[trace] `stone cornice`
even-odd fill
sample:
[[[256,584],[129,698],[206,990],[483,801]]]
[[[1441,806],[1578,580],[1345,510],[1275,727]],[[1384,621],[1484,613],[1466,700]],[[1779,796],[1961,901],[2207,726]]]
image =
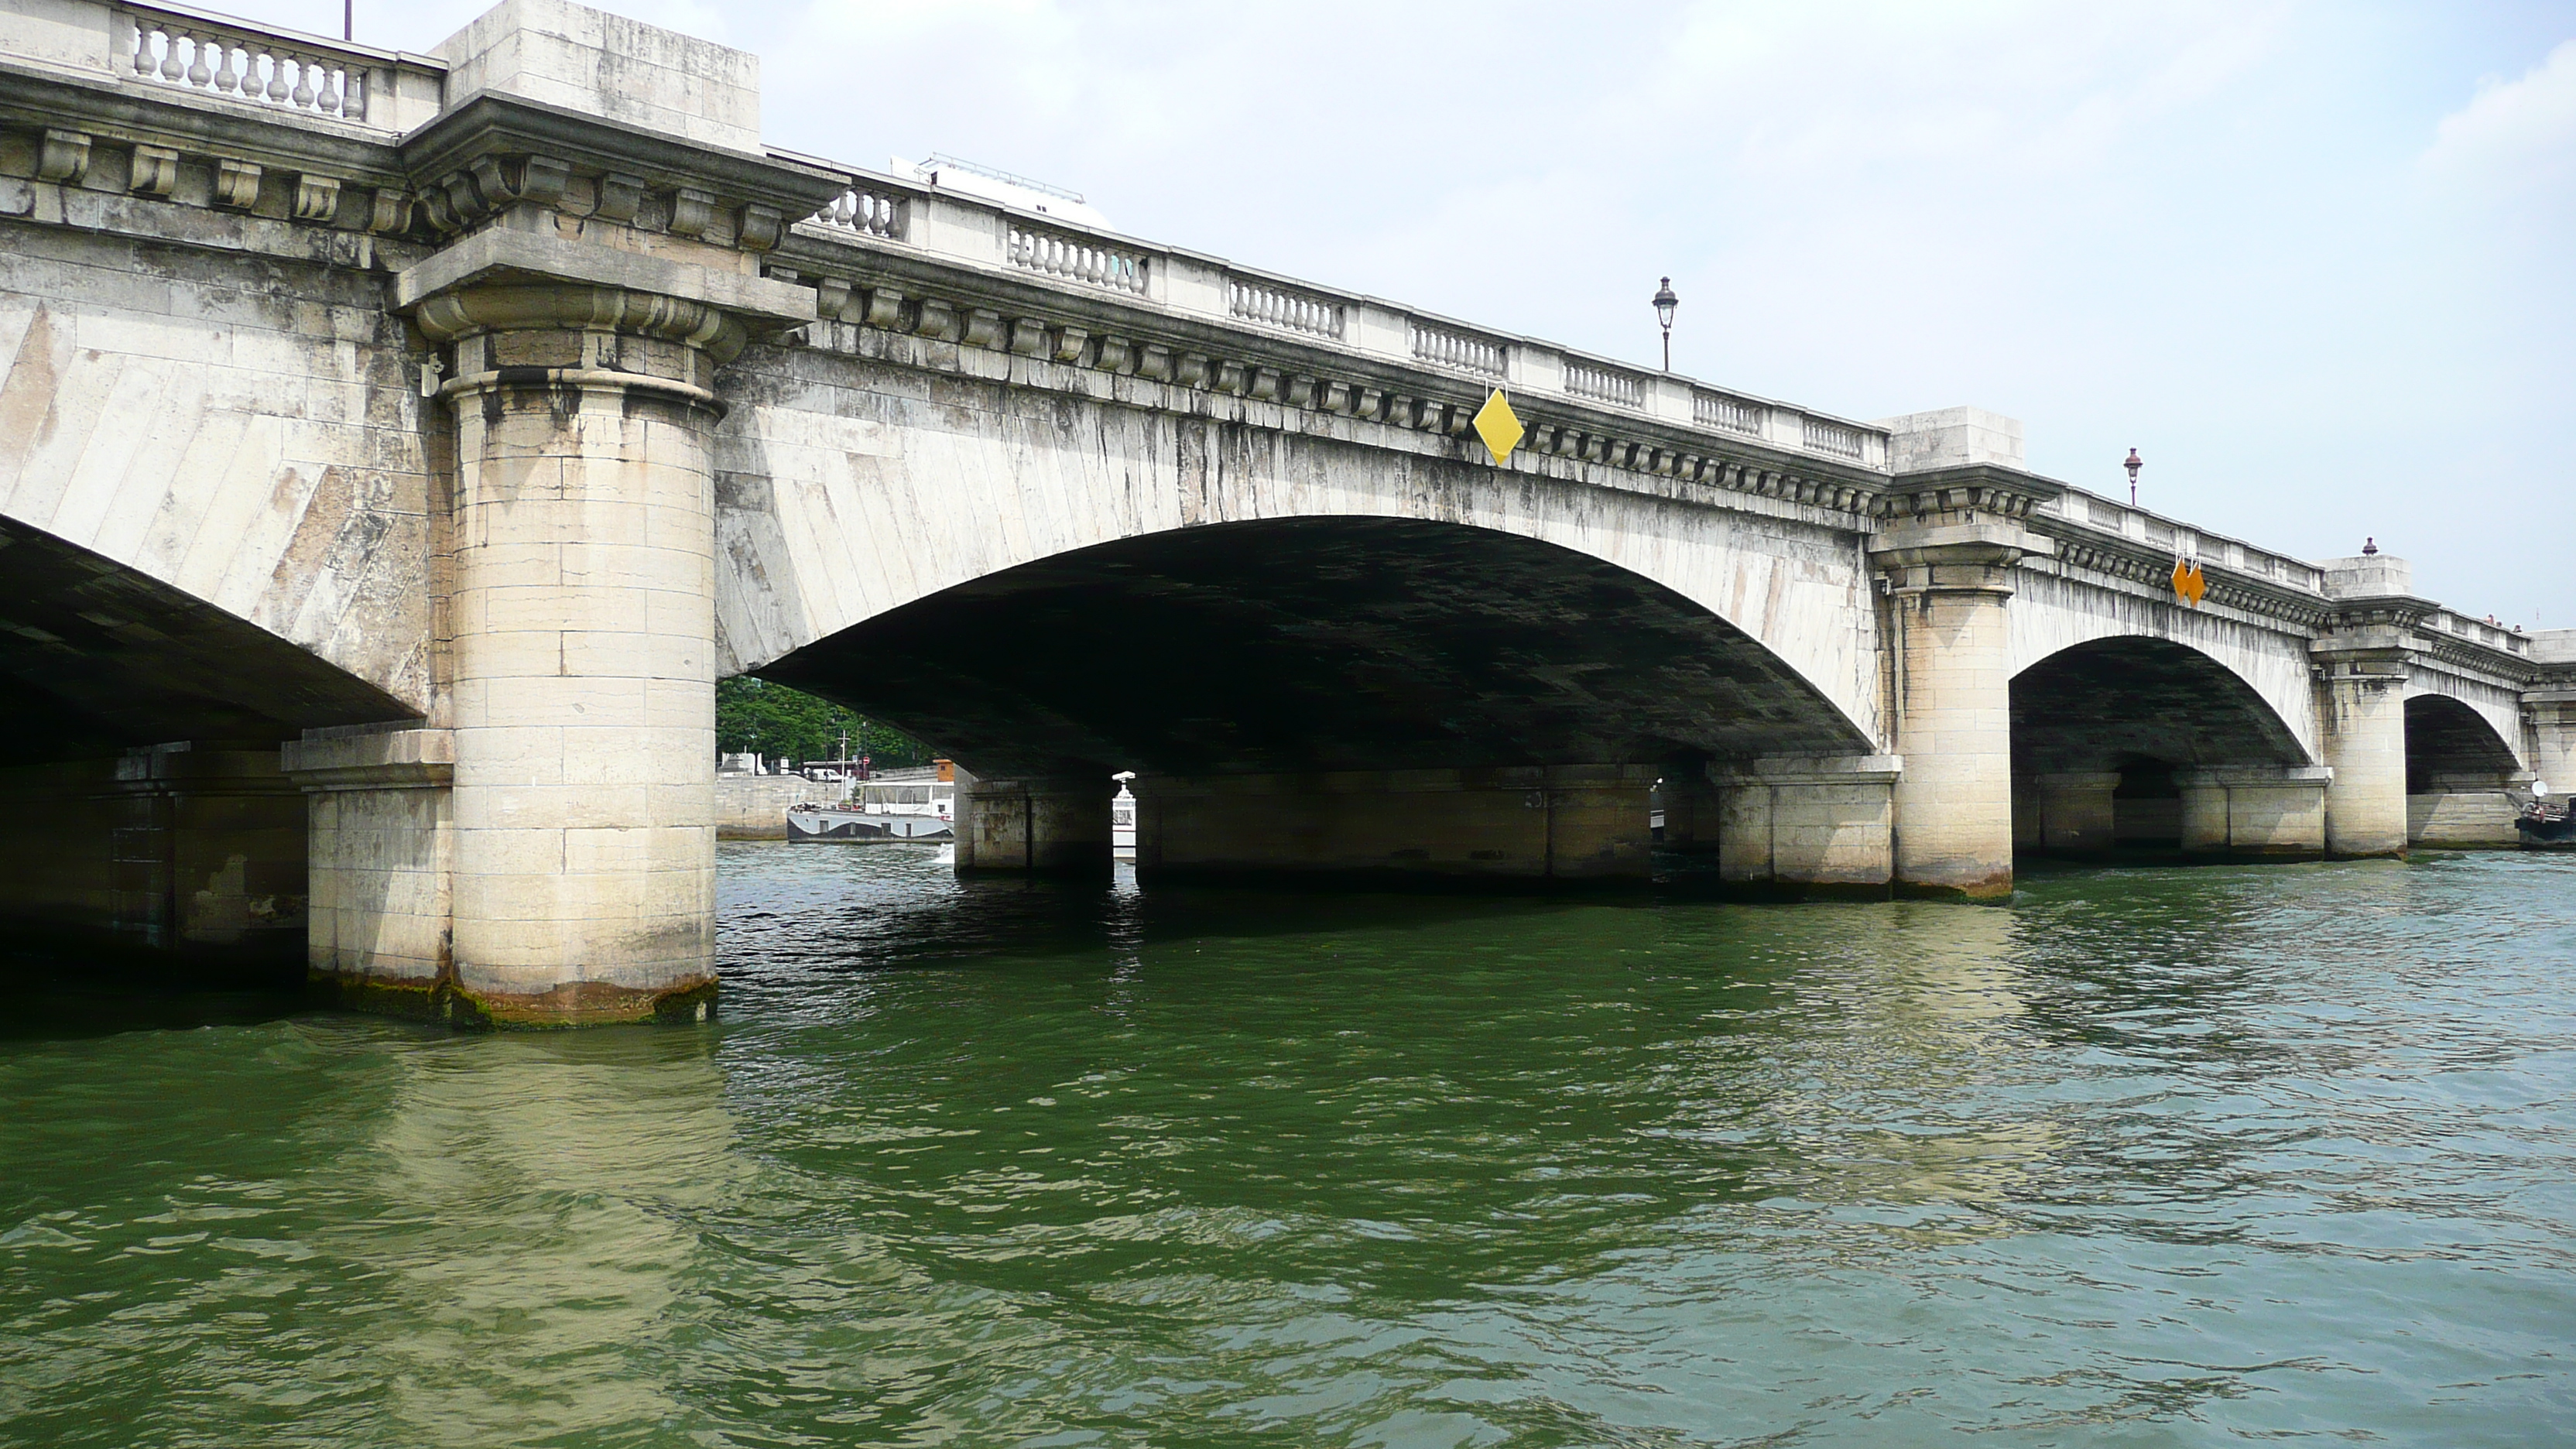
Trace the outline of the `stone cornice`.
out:
[[[1885,478],[1870,470],[1565,398],[1537,397],[1497,379],[1480,379],[1364,353],[1323,339],[1223,322],[1155,302],[888,244],[873,246],[796,230],[769,259],[771,272],[814,287],[823,319],[871,331],[923,337],[1396,426],[1450,438],[1453,448],[1483,456],[1469,426],[1490,390],[1502,387],[1528,432],[1522,449],[1719,489],[1756,493],[1847,513],[1860,528]]]
[[[2173,551],[2083,522],[2054,514],[2038,513],[2026,519],[2027,528],[2056,542],[2056,560],[2062,571],[2092,573],[2164,590],[2167,586],[2174,560]],[[2287,624],[2302,633],[2324,629],[2334,605],[2321,595],[2204,560],[2203,572],[2209,583],[2208,601]]]
[[[2062,493],[2063,485],[2035,475],[1989,463],[1971,463],[1895,475],[1886,482],[1876,510],[1880,518],[1925,521],[1937,515],[1982,513],[1999,519],[2028,520],[2037,505]]]
[[[179,91],[118,84],[110,78],[29,66],[0,56],[0,128],[15,130],[71,129],[118,148],[143,144],[175,149],[187,157],[240,159],[291,171],[308,167],[330,171],[344,179],[399,186],[406,180],[402,161],[387,132],[321,117],[299,116],[286,124],[267,108]]]
[[[402,162],[421,192],[426,225],[449,235],[523,207],[548,220],[598,221],[757,253],[776,245],[789,218],[809,214],[846,189],[848,173],[817,165],[725,151],[609,123],[588,115],[511,95],[482,92],[458,102],[401,142]]]
[[[387,133],[322,117],[297,116],[289,124],[253,105],[152,87],[118,85],[113,79],[0,62],[0,175],[24,178],[24,184],[234,212],[302,225],[384,234],[398,232],[409,224],[408,177]],[[0,216],[47,212],[58,219],[76,208],[63,204],[42,208],[30,197],[0,199]]]
[[[2512,687],[2523,687],[2542,675],[2544,668],[2525,657],[2419,627],[2414,648],[2419,658],[2447,666],[2453,670]]]

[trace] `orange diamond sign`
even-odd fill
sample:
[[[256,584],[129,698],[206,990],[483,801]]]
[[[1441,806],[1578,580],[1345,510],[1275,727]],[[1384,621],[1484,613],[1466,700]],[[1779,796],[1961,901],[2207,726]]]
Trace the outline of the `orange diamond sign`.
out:
[[[2171,584],[2178,597],[2188,605],[2196,608],[2207,592],[2206,580],[2196,560],[2177,558],[2171,577]]]
[[[1502,391],[1496,388],[1475,416],[1472,424],[1478,436],[1487,446],[1497,465],[1503,465],[1525,435],[1525,429],[1510,407]]]

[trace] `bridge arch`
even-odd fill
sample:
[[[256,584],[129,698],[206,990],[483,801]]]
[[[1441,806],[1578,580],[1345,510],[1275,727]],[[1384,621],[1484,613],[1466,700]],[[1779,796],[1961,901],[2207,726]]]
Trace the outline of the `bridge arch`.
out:
[[[1178,776],[1481,768],[1868,753],[1864,728],[1751,634],[1668,586],[1576,549],[1462,522],[1330,515],[1236,521],[1146,533],[1026,562],[875,614],[762,665],[761,674],[883,717],[951,751],[982,775],[1103,775],[1117,767]]]
[[[2324,774],[2291,726],[2259,691],[2218,658],[2169,638],[2114,634],[2065,647],[2019,670],[2010,688],[2016,839],[2019,848],[2085,854],[2126,846],[2179,849],[2195,844],[2194,798],[2215,795],[2226,809],[2237,794],[2265,796],[2263,810],[2312,813],[2321,832]],[[2230,822],[2227,849],[2322,849],[2322,839],[2286,841],[2269,829],[2261,842],[2241,838]]]
[[[1557,547],[1658,585],[1737,629],[1834,706],[1859,739],[1880,738],[1882,693],[1868,563],[1846,520],[1791,501],[1755,498],[1714,510],[1673,483],[1657,489],[1605,487],[1466,461],[1446,438],[1368,425],[1369,438],[1309,430],[1288,412],[1246,406],[1243,417],[1207,416],[1015,388],[1002,381],[944,377],[929,395],[906,369],[816,348],[751,348],[733,367],[740,400],[716,437],[718,673],[756,672],[845,630],[976,581],[1104,545],[1211,526],[1305,519],[1393,520],[1454,525]]]
[[[2448,693],[2427,692],[2411,695],[2404,704],[2408,838],[2411,845],[2490,847],[2515,844],[2518,836],[2512,823],[2529,780],[2518,752],[2485,711]]]
[[[2483,713],[2462,701],[2445,694],[2417,694],[2405,700],[2408,794],[2421,794],[2439,788],[2439,780],[2472,776],[2489,787],[2522,768],[2516,749]]]
[[[86,962],[131,951],[180,952],[196,963],[297,980],[306,962],[309,891],[307,800],[280,768],[279,745],[304,731],[399,719],[414,712],[382,687],[348,673],[303,646],[159,579],[32,527],[0,517],[0,911],[21,938],[61,943]]]

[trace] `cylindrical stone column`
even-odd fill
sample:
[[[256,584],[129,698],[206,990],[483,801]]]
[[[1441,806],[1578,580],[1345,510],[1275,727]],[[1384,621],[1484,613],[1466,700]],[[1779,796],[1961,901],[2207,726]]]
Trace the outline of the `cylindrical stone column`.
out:
[[[2010,727],[2010,664],[2006,607],[2020,550],[1981,541],[1915,546],[1876,555],[1894,577],[1890,598],[1898,668],[1895,747],[1904,769],[1895,786],[1894,876],[1901,891],[1978,900],[2005,897],[2013,887],[2013,782]]]
[[[430,299],[419,316],[431,336],[456,342],[457,463],[449,624],[454,714],[453,954],[458,996],[499,1023],[557,1024],[703,1015],[714,991],[714,544],[709,440],[712,369],[742,345],[741,327],[702,304],[608,288],[568,286],[483,287]]]
[[[2331,855],[2349,857],[2403,854],[2408,844],[2407,780],[2403,694],[2408,662],[2400,652],[2379,650],[2319,652],[2326,673],[2319,698],[2325,760],[2333,775],[2326,794],[2326,850]]]

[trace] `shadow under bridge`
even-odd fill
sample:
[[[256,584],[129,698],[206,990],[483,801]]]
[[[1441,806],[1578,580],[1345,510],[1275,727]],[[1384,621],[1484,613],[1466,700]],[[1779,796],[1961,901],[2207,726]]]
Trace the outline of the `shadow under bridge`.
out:
[[[2219,855],[2305,855],[2323,852],[2325,776],[2275,709],[2239,675],[2206,653],[2166,640],[2128,635],[2078,644],[2043,659],[2012,679],[2010,693],[2016,850],[2091,857],[2115,851],[2189,852]]]
[[[1094,797],[1104,842],[1108,774],[1138,771],[1140,869],[1388,871],[1510,876],[1643,875],[1648,791],[1664,770],[1767,755],[1867,753],[1866,737],[1815,687],[1742,630],[1672,589],[1606,561],[1555,545],[1465,525],[1378,516],[1235,522],[1159,533],[1070,552],[976,580],[876,617],[762,667],[759,674],[883,718],[936,745],[978,776],[976,827],[961,831],[961,863],[1090,863]],[[1015,802],[1023,837],[994,837]]]

